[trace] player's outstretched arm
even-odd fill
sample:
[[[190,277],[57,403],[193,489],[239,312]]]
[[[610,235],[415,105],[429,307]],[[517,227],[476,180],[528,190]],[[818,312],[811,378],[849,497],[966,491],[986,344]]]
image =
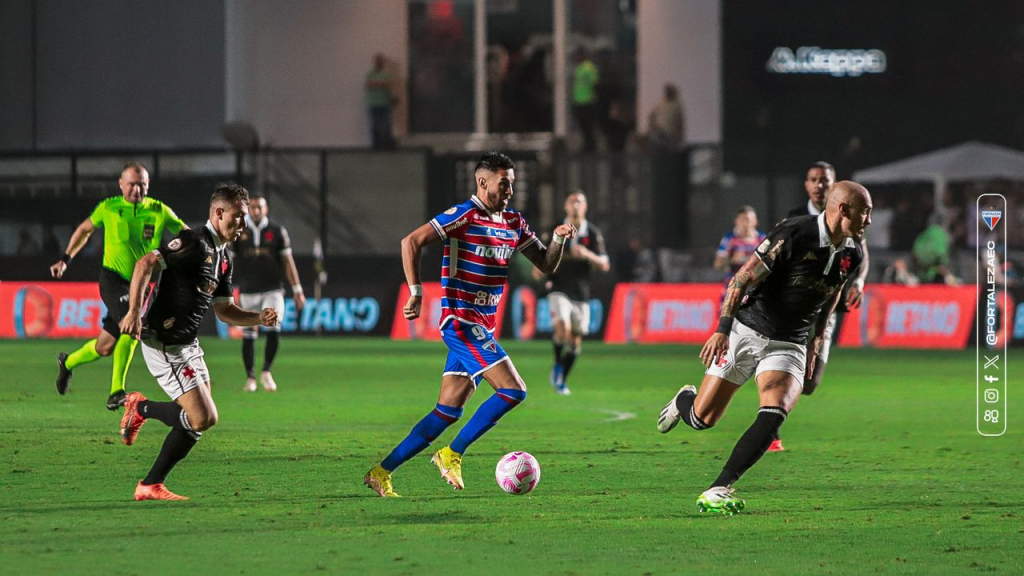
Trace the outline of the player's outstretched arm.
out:
[[[76,229],[70,238],[69,243],[64,255],[55,263],[50,268],[52,277],[60,279],[67,268],[67,265],[85,245],[96,228],[90,218],[86,218]]]
[[[561,224],[554,229],[551,246],[545,247],[539,239],[522,249],[522,254],[539,270],[545,274],[550,274],[556,271],[563,255],[565,242],[575,237],[577,231],[575,227],[569,224]]]
[[[755,252],[730,281],[721,309],[719,323],[715,333],[711,336],[702,349],[699,356],[704,365],[708,366],[728,351],[729,341],[729,334],[737,311],[744,295],[767,277],[771,272]]]
[[[414,319],[419,317],[422,300],[422,289],[420,277],[420,258],[423,247],[441,240],[439,234],[429,222],[417,228],[401,240],[401,251],[404,271],[407,282],[410,287],[410,296],[403,308],[403,314],[406,319]]]
[[[261,325],[269,327],[277,325],[279,321],[276,310],[272,308],[265,308],[259,312],[245,310],[238,307],[233,301],[224,300],[214,302],[214,310],[218,318],[225,323],[237,326],[254,326]]]
[[[142,326],[141,314],[145,288],[149,284],[153,271],[160,265],[158,253],[154,251],[147,254],[138,260],[133,271],[129,292],[129,309],[120,323],[119,328],[122,334],[127,334],[136,340],[140,337]]]

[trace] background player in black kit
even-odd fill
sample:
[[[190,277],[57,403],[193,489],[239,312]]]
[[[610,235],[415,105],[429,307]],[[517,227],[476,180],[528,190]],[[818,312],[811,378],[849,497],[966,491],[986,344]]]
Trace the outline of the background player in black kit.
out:
[[[166,245],[139,259],[132,275],[129,310],[120,324],[120,331],[142,341],[142,350],[148,368],[173,402],[153,402],[136,391],[127,395],[121,426],[122,443],[132,445],[142,425],[150,418],[156,418],[171,428],[150,473],[135,487],[135,500],[175,500],[186,499],[167,490],[163,483],[170,470],[188,454],[203,433],[217,422],[217,410],[211,395],[209,375],[197,337],[199,326],[211,303],[219,319],[227,323],[242,326],[262,325],[273,326],[278,322],[277,311],[267,308],[258,313],[242,310],[233,303],[231,280],[232,266],[226,244],[236,238],[243,224],[248,195],[244,187],[226,184],[218,186],[211,198],[207,224],[199,229],[182,231]],[[156,294],[143,322],[142,311],[143,292],[157,266],[163,270]]]
[[[284,227],[269,220],[267,203],[264,197],[253,196],[249,204],[249,212],[240,236],[232,245],[236,268],[235,281],[240,289],[240,304],[243,309],[252,310],[271,308],[277,311],[278,317],[284,317],[284,290],[282,281],[286,278],[292,289],[296,308],[301,313],[305,300],[297,269],[294,261],[288,232]],[[267,337],[260,380],[265,390],[275,391],[277,386],[271,372],[272,365],[278,350],[281,329],[280,324],[263,329]],[[258,327],[254,326],[243,330],[242,357],[247,376],[244,391],[255,392],[257,387],[254,369],[255,343],[260,331]]]
[[[806,216],[790,218],[777,225],[732,280],[722,307],[719,325],[699,354],[707,369],[698,394],[693,386],[684,386],[661,412],[657,428],[663,433],[672,430],[681,419],[697,431],[711,428],[722,417],[736,391],[754,375],[761,406],[754,422],[740,438],[718,477],[697,500],[698,509],[730,515],[744,508],[743,500],[734,496],[732,485],[762,457],[798,400],[807,375],[813,374],[816,357],[822,345],[825,321],[840,299],[843,285],[853,276],[864,258],[858,240],[870,222],[871,200],[866,188],[849,181],[837,183],[828,195],[825,212],[816,217]],[[813,328],[815,336],[808,346],[807,338]]]
[[[869,255],[867,243],[863,238],[857,238],[863,252],[864,260],[859,269],[857,276],[848,282],[835,312],[829,315],[825,328],[822,348],[815,364],[814,374],[809,375],[805,383],[803,394],[809,395],[813,393],[821,382],[829,358],[832,339],[837,323],[837,314],[844,313],[859,306],[862,299],[864,285],[869,269]],[[807,215],[816,216],[821,213],[828,192],[835,182],[836,172],[832,164],[820,160],[809,167],[805,181],[805,190],[808,194],[808,202],[789,211],[787,217],[805,216]],[[782,451],[781,441],[777,440],[768,451]]]
[[[568,376],[580,352],[583,337],[589,333],[590,317],[590,277],[592,270],[609,271],[610,265],[603,235],[600,230],[586,219],[588,201],[582,191],[577,191],[568,196],[565,203],[566,223],[573,225],[578,231],[575,238],[568,242],[559,269],[550,276],[546,286],[549,290],[548,301],[552,324],[554,359],[550,382],[557,392],[563,395],[570,395],[567,385]]]

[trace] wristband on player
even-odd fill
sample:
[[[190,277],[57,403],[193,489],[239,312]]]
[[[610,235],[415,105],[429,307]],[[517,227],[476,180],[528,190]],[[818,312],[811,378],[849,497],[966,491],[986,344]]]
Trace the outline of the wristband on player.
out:
[[[296,284],[292,286],[293,295],[294,294],[301,294],[303,293],[303,289],[301,284]]]
[[[729,335],[731,330],[732,325],[734,320],[733,318],[722,316],[724,317],[720,317],[716,333],[727,335]]]
[[[409,285],[410,295],[417,297],[423,297],[423,289],[421,284],[415,284],[413,285]]]
[[[72,256],[66,252],[60,257],[60,261],[66,264],[66,265],[69,264],[72,259]]]
[[[562,244],[564,244],[565,240],[565,238],[566,237],[555,234],[553,238],[553,243]]]
[[[864,280],[860,278],[857,278],[852,281],[851,286],[857,287],[859,290],[863,291],[864,285]]]

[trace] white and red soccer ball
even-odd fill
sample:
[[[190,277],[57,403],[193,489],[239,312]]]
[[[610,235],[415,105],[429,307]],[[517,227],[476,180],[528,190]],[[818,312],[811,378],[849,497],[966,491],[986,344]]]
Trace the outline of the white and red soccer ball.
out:
[[[496,468],[495,477],[498,484],[506,493],[517,495],[522,495],[531,492],[539,482],[541,474],[539,463],[533,456],[526,452],[516,451],[507,454],[500,459]]]

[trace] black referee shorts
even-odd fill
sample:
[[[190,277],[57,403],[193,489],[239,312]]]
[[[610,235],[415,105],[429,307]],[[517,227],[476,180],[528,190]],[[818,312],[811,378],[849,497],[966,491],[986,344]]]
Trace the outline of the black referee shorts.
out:
[[[126,314],[129,308],[130,288],[130,282],[121,277],[118,273],[106,268],[102,268],[99,279],[99,285],[101,298],[107,309],[107,313],[102,322],[102,329],[116,338],[120,336],[119,324]]]

